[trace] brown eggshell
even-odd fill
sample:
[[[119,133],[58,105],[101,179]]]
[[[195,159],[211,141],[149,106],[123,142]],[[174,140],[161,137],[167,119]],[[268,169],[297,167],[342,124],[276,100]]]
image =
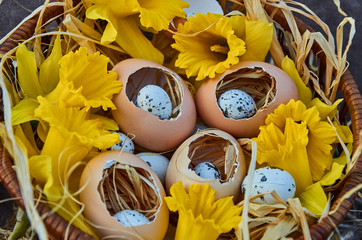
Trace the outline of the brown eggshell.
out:
[[[217,129],[207,129],[198,132],[190,137],[180,145],[171,158],[167,171],[166,180],[166,188],[168,192],[170,188],[175,182],[182,181],[182,182],[187,192],[190,184],[209,184],[215,191],[215,198],[218,199],[229,196],[234,196],[234,199],[237,199],[241,192],[240,188],[243,179],[244,179],[246,170],[244,154],[237,140],[227,133]],[[189,150],[189,145],[200,137],[207,135],[207,134],[211,134],[229,141],[233,145],[236,152],[236,158],[237,166],[232,177],[227,182],[221,183],[219,179],[206,179],[199,176],[193,171],[188,168],[191,161],[188,156]]]
[[[118,236],[111,238],[107,237],[107,239],[146,239],[150,240],[163,239],[166,233],[168,227],[169,213],[167,206],[163,199],[165,196],[165,191],[160,181],[157,176],[147,163],[135,155],[127,152],[115,151],[108,151],[98,155],[87,164],[82,174],[80,184],[80,189],[83,189],[80,195],[80,199],[84,206],[84,214],[94,225],[99,233],[104,237],[109,236]],[[152,176],[154,183],[158,188],[159,192],[159,198],[161,199],[162,203],[153,221],[147,224],[131,227],[127,227],[118,222],[115,217],[111,216],[102,200],[98,191],[98,185],[102,178],[102,173],[107,160],[114,160],[120,163],[129,165],[135,167],[144,169]]]
[[[171,70],[161,65],[147,60],[139,59],[127,59],[115,65],[113,71],[118,72],[118,80],[122,82],[123,86],[121,92],[112,99],[117,109],[112,112],[114,118],[124,133],[131,133],[135,135],[134,142],[147,149],[154,151],[167,151],[175,148],[180,144],[188,137],[192,134],[196,121],[196,107],[192,96],[187,87],[179,76]],[[150,68],[155,68],[170,73],[178,79],[182,87],[183,99],[181,105],[180,112],[176,118],[172,119],[161,120],[156,116],[138,107],[127,97],[126,93],[127,83],[130,75],[145,67]]]
[[[268,114],[273,112],[275,108],[282,104],[288,103],[290,99],[298,100],[298,94],[296,86],[291,78],[282,70],[274,65],[263,62],[251,61],[244,62],[241,62],[230,69],[212,79],[209,79],[204,82],[197,91],[195,100],[198,113],[202,120],[210,126],[224,130],[237,138],[245,137],[246,138],[256,137],[259,132],[259,126],[263,125]],[[274,100],[266,107],[258,110],[255,115],[249,118],[235,120],[230,118],[225,117],[218,105],[216,94],[215,94],[217,85],[224,77],[243,68],[252,68],[255,67],[261,67],[271,76],[275,78],[276,84],[276,94]]]

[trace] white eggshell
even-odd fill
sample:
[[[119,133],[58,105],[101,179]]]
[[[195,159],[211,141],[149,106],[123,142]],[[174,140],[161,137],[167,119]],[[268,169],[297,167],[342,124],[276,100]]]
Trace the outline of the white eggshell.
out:
[[[221,175],[219,171],[214,164],[213,164],[209,162],[203,162],[199,164],[194,168],[195,173],[201,177],[207,179],[221,179]]]
[[[154,153],[148,152],[141,152],[143,153],[138,153],[137,156],[139,157],[147,163],[156,174],[160,180],[164,185],[165,182],[166,174],[169,163],[169,160],[165,157],[162,155]]]
[[[119,142],[111,147],[111,150],[116,150],[120,151],[121,150],[126,152],[133,153],[134,151],[134,144],[133,142],[126,134],[122,133],[118,133],[119,135]]]
[[[171,100],[166,91],[160,87],[156,85],[150,85],[152,84],[144,86],[138,93],[137,98],[137,106],[146,111],[147,111],[160,118],[161,120],[170,118],[172,113],[172,105]]]
[[[227,91],[222,94],[221,95],[218,100],[218,104],[223,113],[225,117],[235,119],[235,120],[240,119],[247,118],[253,116],[256,112],[255,106],[256,104],[254,100],[250,95],[239,89],[232,89]]]
[[[183,0],[188,3],[189,3],[190,7],[184,9],[184,10],[186,13],[186,17],[195,16],[198,12],[201,14],[206,14],[209,12],[211,13],[224,14],[222,9],[218,1],[214,0]]]
[[[115,214],[113,217],[116,217],[117,221],[121,223],[123,225],[127,227],[132,227],[141,225],[146,224],[150,222],[147,217],[146,217],[141,213],[135,210],[124,210]]]
[[[278,168],[265,167],[255,170],[251,190],[250,196],[252,196],[274,190],[286,203],[289,198],[293,198],[296,190],[295,182],[292,176],[286,171]],[[271,194],[267,194],[262,197],[255,199],[253,202],[261,204],[273,204],[277,203]],[[242,184],[242,192],[245,193],[246,186],[249,181],[249,176],[246,176]]]

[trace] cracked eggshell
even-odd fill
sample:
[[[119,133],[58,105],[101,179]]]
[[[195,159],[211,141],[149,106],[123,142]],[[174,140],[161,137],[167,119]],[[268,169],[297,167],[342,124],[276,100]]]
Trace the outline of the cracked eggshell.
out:
[[[206,80],[204,82],[197,91],[195,100],[198,113],[205,123],[212,127],[215,127],[225,131],[237,138],[249,138],[257,136],[259,132],[259,126],[264,125],[267,115],[272,112],[281,104],[287,104],[292,99],[298,100],[298,94],[296,86],[291,78],[281,69],[269,63],[254,61],[245,61],[238,64],[227,70],[222,74],[217,75],[215,78]],[[216,96],[216,89],[219,82],[226,76],[243,68],[252,68],[255,67],[260,67],[270,75],[275,78],[276,86],[276,94],[274,100],[265,107],[257,111],[252,117],[235,120],[230,118],[226,118],[218,105],[218,100]]]
[[[244,155],[240,145],[239,144],[236,139],[226,132],[216,129],[206,129],[198,132],[190,137],[180,145],[171,158],[167,171],[166,180],[166,190],[169,191],[170,187],[175,183],[181,180],[187,192],[189,187],[192,184],[209,184],[215,191],[215,199],[218,199],[229,196],[234,196],[234,200],[240,196],[241,192],[241,185],[242,181],[245,176],[246,167]],[[191,161],[189,157],[188,158],[190,144],[196,140],[202,137],[210,134],[230,142],[234,148],[236,155],[236,159],[235,163],[237,164],[233,174],[227,182],[220,183],[220,179],[209,179],[203,178],[198,175],[192,170],[189,167]]]
[[[159,64],[147,60],[139,59],[127,59],[115,65],[113,71],[118,72],[118,80],[124,84],[119,94],[114,96],[113,101],[117,109],[112,111],[112,115],[122,130],[135,135],[134,142],[147,149],[157,152],[166,151],[174,149],[192,134],[194,128],[196,123],[196,110],[193,98],[187,87],[179,76],[171,70]],[[159,69],[170,74],[176,78],[180,85],[182,90],[182,100],[179,114],[174,118],[161,120],[156,116],[138,107],[128,98],[126,93],[128,80],[130,75],[143,68],[152,68]]]
[[[107,237],[107,239],[120,239],[120,235],[124,239],[141,239],[139,238],[150,240],[163,239],[166,233],[168,227],[169,213],[167,205],[163,199],[166,195],[163,187],[157,176],[147,163],[135,155],[127,152],[115,151],[109,151],[100,154],[93,158],[86,166],[82,174],[79,187],[83,189],[80,194],[80,199],[84,206],[84,214],[94,225],[102,237],[111,236],[118,236],[111,238]],[[159,197],[162,202],[154,219],[149,223],[132,227],[127,227],[118,222],[116,217],[110,215],[104,203],[101,199],[100,195],[98,191],[98,186],[102,178],[103,167],[111,160],[135,167],[145,169],[151,176],[155,185],[157,186]]]

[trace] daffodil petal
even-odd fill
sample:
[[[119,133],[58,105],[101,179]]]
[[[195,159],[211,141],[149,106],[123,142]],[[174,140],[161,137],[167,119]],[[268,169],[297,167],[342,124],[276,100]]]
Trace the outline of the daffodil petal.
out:
[[[317,126],[310,130],[309,141],[307,148],[308,153],[308,157],[312,175],[314,181],[319,181],[324,174],[325,171],[330,169],[332,162],[332,156],[331,152],[332,148],[331,144],[335,141],[336,135],[333,128],[329,123],[325,122],[320,122]]]
[[[178,211],[182,205],[186,204],[188,201],[188,196],[185,190],[181,181],[179,181],[171,186],[170,191],[170,195],[173,197],[166,197],[164,198],[167,204],[168,208],[172,211]]]
[[[117,34],[117,29],[118,29],[116,17],[110,12],[110,10],[103,5],[93,5],[87,9],[86,14],[87,18],[97,20],[95,19],[100,19],[104,20],[108,22],[104,32],[101,39],[101,43],[104,44],[108,44],[116,40]]]
[[[246,52],[240,57],[240,61],[264,61],[267,54],[270,48],[273,37],[273,27],[272,23],[268,23],[263,21],[247,21],[246,19],[245,24],[245,39],[244,39],[246,47]]]
[[[334,102],[331,106],[324,103],[318,98],[314,98],[307,106],[309,108],[313,107],[314,106],[316,107],[322,120],[327,120],[327,116],[333,119],[337,112],[337,107],[343,100],[344,99],[339,99]]]
[[[333,159],[333,161],[339,164],[344,166],[345,165],[347,164],[347,156],[345,151],[343,151],[339,157]],[[346,144],[348,145],[346,146],[349,152],[349,154],[351,154],[353,150],[353,143],[348,143],[350,144]]]
[[[68,108],[61,104],[57,105],[51,103],[42,97],[37,97],[40,104],[35,111],[36,116],[49,123],[50,127],[57,130],[56,134],[53,136],[48,135],[43,148],[43,152],[54,156],[53,152],[55,148],[62,151],[67,147],[71,145],[83,144],[84,146],[89,148],[93,146],[102,149],[107,149],[117,142],[118,138],[118,134],[111,134],[103,128],[102,122],[96,119],[88,120],[89,114],[84,108],[80,110],[78,107],[70,107]],[[62,146],[60,137],[62,137],[63,141],[68,143],[61,147]],[[55,155],[56,156],[60,155],[58,151]]]
[[[346,143],[353,143],[353,134],[349,126],[340,125],[337,121],[333,121],[333,124],[336,129],[339,136],[345,144]],[[339,143],[339,141],[340,140],[336,139],[335,143]]]
[[[282,60],[281,67],[281,68],[291,77],[295,84],[297,88],[298,92],[298,97],[304,104],[308,105],[312,99],[312,93],[310,89],[305,84],[301,78],[297,70],[293,61],[287,56]]]
[[[114,120],[104,116],[95,114],[90,114],[89,120],[90,119],[97,119],[102,122],[102,125],[105,130],[111,131],[115,131],[119,130],[119,128],[118,124]]]
[[[16,105],[12,108],[11,112],[12,116],[12,125],[16,125],[31,121],[36,119],[34,116],[34,110],[39,106],[38,102],[32,99],[26,98],[24,98]]]
[[[20,44],[16,52],[16,56],[18,69],[18,78],[20,86],[26,97],[35,99],[39,95],[44,95],[44,93],[39,82],[38,75],[38,70],[36,64],[35,58],[35,54],[27,49],[24,44]]]
[[[123,17],[131,15],[139,12],[139,10],[140,6],[138,1],[136,0],[85,0],[86,2],[95,4],[96,5],[101,6],[108,9],[112,12],[112,14],[118,17]]]
[[[246,23],[245,15],[236,15],[229,17],[229,18],[232,25],[232,29],[234,30],[234,34],[241,39],[244,39],[245,41],[246,31],[246,26],[245,21]]]
[[[333,185],[336,181],[342,177],[342,173],[345,166],[346,165],[342,165],[335,162],[333,162],[331,169],[324,175],[320,181],[320,183],[322,186],[326,186]]]
[[[55,40],[53,48],[51,53],[42,64],[40,68],[39,75],[39,81],[45,95],[46,94],[47,94],[53,90],[57,85],[59,81],[59,61],[62,57],[62,53],[60,41],[60,35],[58,35]]]
[[[152,43],[146,38],[138,27],[137,20],[134,16],[130,16],[125,18],[120,18],[117,20],[118,28],[120,32],[117,36],[116,41],[129,55],[135,58],[140,58],[149,60],[158,63],[163,64],[164,57],[162,53],[152,45]]]
[[[223,232],[228,232],[237,227],[241,221],[242,219],[240,215],[242,210],[242,208],[234,205],[233,201],[233,197],[227,197],[218,200],[213,204],[214,210],[212,213],[212,218],[217,220],[215,221],[218,226],[219,224],[220,231]]]
[[[53,184],[52,167],[52,160],[50,156],[46,155],[35,155],[28,159],[29,165],[29,170],[32,177],[36,179],[36,183],[40,185],[42,187],[49,181],[51,186]]]
[[[170,22],[173,18],[178,17],[184,18],[186,14],[183,8],[189,7],[189,4],[187,2],[180,0],[163,0],[153,1],[143,0],[139,0],[140,8],[140,21],[143,26],[147,28],[152,28],[156,30],[156,31],[160,31],[168,28]]]
[[[302,206],[306,208],[313,213],[317,215],[321,215],[323,212],[327,204],[328,200],[324,191],[320,183],[318,182],[310,186],[299,196]]]
[[[29,140],[27,135],[24,132],[21,126],[16,126],[14,130],[15,136],[17,137],[18,141],[21,141],[27,150],[27,153],[28,157],[35,156],[33,155],[38,155],[40,152],[35,144],[34,140],[33,142]]]

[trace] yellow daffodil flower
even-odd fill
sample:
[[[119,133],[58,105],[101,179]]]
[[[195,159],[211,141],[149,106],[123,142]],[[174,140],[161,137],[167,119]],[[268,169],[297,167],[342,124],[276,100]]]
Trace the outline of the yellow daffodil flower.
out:
[[[45,96],[49,101],[54,102],[64,101],[69,106],[85,107],[86,111],[92,108],[102,107],[105,111],[107,108],[116,109],[111,99],[113,95],[119,93],[122,87],[122,83],[117,80],[117,73],[113,71],[108,71],[107,66],[109,59],[98,52],[88,56],[86,47],[82,47],[75,52],[70,52],[56,61],[46,59],[42,66],[46,63],[46,66],[57,65],[59,69],[57,73],[58,79],[50,74],[43,74],[55,80],[49,81],[49,85],[56,83],[55,89],[49,88],[45,91],[37,90],[27,90],[27,84],[21,84],[21,87],[25,86],[26,92],[31,92],[32,98],[26,98],[20,101],[12,110],[12,123],[15,125],[33,120],[38,120],[34,116],[34,111],[39,105],[36,99],[37,96]],[[33,53],[24,49],[25,45],[16,52],[27,51],[27,55],[33,55]],[[21,54],[18,61],[27,63],[29,59],[20,58]],[[18,65],[19,73],[24,71],[24,67]],[[31,82],[32,77],[30,77],[23,81],[27,81]],[[53,70],[57,67],[52,66]],[[44,79],[42,82],[47,83]],[[51,90],[48,94],[44,94]],[[23,78],[26,79],[25,75]]]
[[[24,44],[20,44],[16,52],[16,56],[18,69],[18,76],[19,84],[26,98],[36,99],[36,97],[40,95],[43,96],[52,91],[56,86],[59,80],[59,66],[58,62],[62,56],[60,41],[60,36],[58,35],[54,43],[54,46],[48,58],[41,64],[39,72],[36,64],[34,52],[29,51]]]
[[[297,196],[313,183],[307,152],[308,138],[308,130],[305,122],[297,123],[291,118],[287,118],[285,126],[283,130],[279,128],[273,123],[260,127],[260,133],[256,139],[254,139],[258,145],[258,149],[257,160],[259,164],[265,163],[270,166],[280,168],[285,170],[292,175],[296,185],[296,196]]]
[[[39,96],[44,96],[53,90],[59,82],[59,61],[62,56],[60,41],[60,36],[58,35],[54,43],[54,46],[49,57],[41,64],[39,72],[36,64],[34,52],[28,50],[24,44],[20,44],[16,52],[17,65],[17,69],[19,84],[25,97],[12,109],[12,124],[15,125],[33,120],[34,120],[34,109],[39,105],[35,99]]]
[[[30,172],[36,183],[43,188],[43,193],[51,203],[52,208],[68,221],[74,220],[74,224],[78,227],[88,232],[91,231],[83,221],[73,217],[78,216],[80,209],[79,205],[74,200],[74,198],[68,190],[69,186],[67,186],[70,173],[74,167],[81,162],[92,148],[106,149],[110,147],[118,141],[118,134],[112,134],[104,129],[103,124],[103,120],[99,120],[95,118],[89,120],[90,112],[84,108],[72,107],[66,107],[63,102],[56,104],[50,103],[46,98],[39,96],[38,100],[40,104],[34,113],[36,117],[49,124],[49,130],[40,155],[34,155],[29,160]]]
[[[112,99],[113,95],[119,93],[123,84],[117,80],[117,73],[113,71],[107,71],[107,65],[109,60],[106,56],[102,55],[98,52],[93,54],[88,55],[86,47],[82,47],[75,52],[70,52],[60,59],[60,80],[58,85],[51,93],[46,96],[49,101],[55,102],[64,101],[67,106],[73,106],[84,107],[87,109],[101,107],[105,110],[108,108],[115,109]]]
[[[217,239],[220,234],[228,232],[232,229],[237,227],[241,220],[241,216],[240,215],[242,208],[234,205],[231,197],[223,198],[215,201],[215,192],[212,187],[206,184],[202,185],[196,184],[189,185],[189,193],[186,193],[181,180],[170,187],[170,197],[164,197],[170,211],[178,211],[179,215],[175,239],[178,240],[184,239],[195,240],[200,240],[204,239],[211,240]]]
[[[185,69],[187,77],[196,76],[196,80],[201,80],[207,77],[214,78],[216,73],[222,73],[227,69],[236,64],[240,61],[253,60],[263,61],[269,49],[271,43],[273,28],[271,24],[255,21],[247,21],[244,16],[237,16],[225,17],[219,14],[208,13],[207,15],[197,13],[195,17],[191,16],[185,24],[179,24],[177,32],[173,37],[176,43],[171,46],[180,52],[174,66]]]
[[[114,0],[86,0],[86,2],[94,4],[87,9],[86,16],[90,19],[101,19],[108,22],[101,39],[102,44],[108,44],[114,41],[118,44],[131,56],[135,58],[143,58],[162,64],[163,60],[163,56],[161,52],[155,48],[149,40],[144,36],[139,27],[138,24],[147,29],[151,29],[158,31],[168,29],[169,23],[174,17],[185,17],[185,13],[183,9],[189,6],[188,3],[181,0],[157,0],[153,1],[133,0],[122,0],[118,1]]]
[[[265,121],[266,125],[273,123],[280,129],[284,131],[286,124],[286,120],[289,118],[298,123],[305,123],[309,131],[308,136],[307,152],[310,169],[314,181],[319,181],[327,170],[329,170],[332,164],[332,154],[331,152],[332,148],[331,144],[335,142],[336,136],[333,126],[328,123],[320,120],[318,109],[314,107],[308,109],[301,101],[290,100],[288,104],[284,105],[284,103],[275,109],[274,113],[269,114]]]

